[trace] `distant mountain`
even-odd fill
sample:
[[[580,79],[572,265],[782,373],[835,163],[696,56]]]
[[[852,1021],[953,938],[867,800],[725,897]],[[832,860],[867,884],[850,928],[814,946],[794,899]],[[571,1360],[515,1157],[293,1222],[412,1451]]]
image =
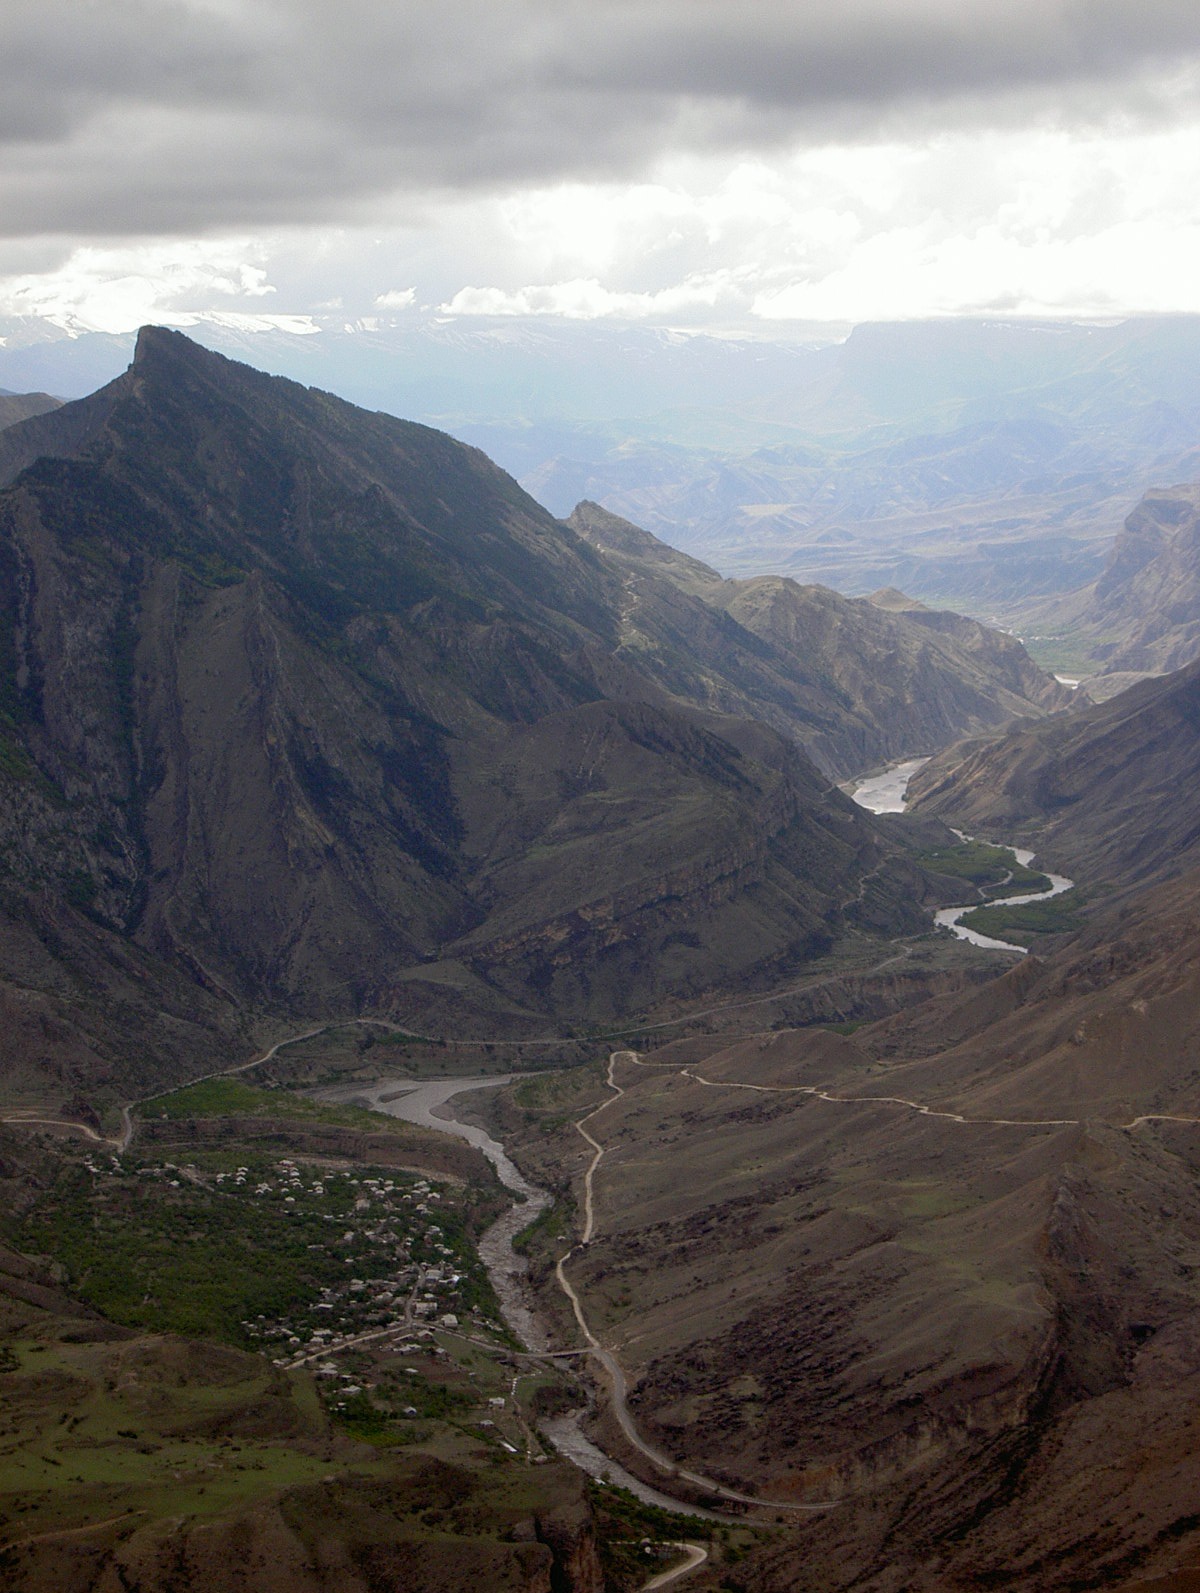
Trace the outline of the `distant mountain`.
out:
[[[891,584],[939,605],[964,607],[976,616],[1011,612],[1095,580],[1132,491],[1178,475],[1200,436],[1200,321],[1185,317],[1106,326],[980,321],[856,327],[842,345],[815,352],[786,395],[772,389],[756,407],[730,403],[724,429],[698,429],[702,403],[651,416],[638,428],[595,423],[568,431],[499,422],[462,429],[511,465],[531,492],[555,511],[580,498],[594,499],[735,576],[775,571],[858,595]]]
[[[26,419],[48,412],[58,407],[61,401],[43,393],[32,393],[18,394],[0,390],[0,430]]]
[[[1131,672],[1163,674],[1185,666],[1200,655],[1200,485],[1193,483],[1148,491],[1120,530],[1101,576],[1092,584],[1046,613],[1045,624],[1068,632],[1078,648],[1088,649],[1105,676]]]
[[[1024,726],[998,739],[953,749],[927,764],[910,786],[913,812],[945,818],[975,834],[998,839],[1024,839],[1050,861],[1090,882],[1127,890],[1174,876],[1200,865],[1200,660],[1182,671],[1137,685],[1109,700],[1052,723]]]
[[[487,450],[553,513],[566,515],[580,499],[595,500],[732,575],[783,573],[861,595],[887,584],[986,618],[1079,588],[1100,576],[1112,537],[1133,496],[1161,481],[1187,479],[1184,464],[1200,438],[1200,317],[1146,317],[1115,325],[974,320],[812,330],[812,342],[692,334],[660,328],[513,318],[425,317],[415,313],[350,320],[342,315],[196,318],[193,335],[213,348],[371,406],[434,423]],[[118,372],[131,340],[28,321],[1,324],[0,384],[81,395]]]
[[[366,1005],[462,1029],[609,1017],[719,985],[771,977],[824,949],[846,915],[890,930],[917,920],[908,871],[866,816],[839,795],[791,742],[761,722],[685,705],[622,641],[628,597],[620,575],[581,536],[552,518],[481,454],[449,438],[233,364],[168,331],[144,330],[131,370],[95,395],[0,432],[0,567],[2,571],[0,819],[14,923],[47,901],[71,928],[190,976],[205,1010],[345,1013]],[[77,978],[68,936],[59,934],[55,980]]]
[[[678,696],[727,711],[754,714],[800,742],[819,765],[841,778],[901,757],[927,755],[964,736],[1073,705],[1072,693],[1037,668],[1016,639],[949,612],[929,610],[894,592],[875,601],[847,599],[821,586],[803,586],[780,576],[728,582],[704,564],[594,504],[578,504],[567,523],[593,545],[620,575],[624,595],[622,656],[629,656]]]

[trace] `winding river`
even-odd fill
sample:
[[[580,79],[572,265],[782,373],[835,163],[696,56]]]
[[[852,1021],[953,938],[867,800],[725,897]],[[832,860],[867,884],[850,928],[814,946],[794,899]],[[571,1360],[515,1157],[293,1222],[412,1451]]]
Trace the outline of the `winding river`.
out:
[[[515,1196],[512,1205],[482,1236],[478,1248],[507,1323],[532,1356],[579,1355],[579,1349],[555,1352],[532,1305],[527,1283],[528,1262],[514,1249],[514,1238],[553,1203],[550,1193],[527,1180],[499,1142],[478,1125],[455,1116],[449,1103],[457,1096],[476,1090],[506,1085],[528,1074],[512,1073],[500,1075],[476,1075],[421,1081],[399,1078],[321,1092],[323,1098],[353,1103],[465,1139],[493,1164],[501,1184]],[[592,1477],[616,1482],[646,1502],[675,1513],[724,1519],[713,1512],[683,1503],[648,1486],[597,1447],[583,1432],[579,1412],[542,1422],[542,1430],[557,1450]],[[858,784],[851,794],[858,804],[878,814],[903,812],[909,782],[927,759],[908,759]],[[978,947],[1024,953],[1024,949],[980,934],[961,925],[960,918],[974,909],[970,905],[939,910],[934,921]],[[1007,906],[1045,900],[1072,888],[1073,881],[1050,873],[1051,891],[1005,898]],[[1029,865],[1034,853],[1008,847],[1020,864]]]
[[[950,929],[955,936],[981,949],[1006,951],[1021,955],[1027,955],[1027,948],[987,936],[962,924],[961,919],[983,905],[1019,906],[1049,900],[1073,888],[1075,881],[1042,868],[1051,889],[991,899],[986,903],[981,902],[936,910],[934,917],[935,924]],[[908,785],[915,774],[929,759],[920,758],[904,761],[858,783],[852,793],[853,800],[859,805],[877,814],[904,812]],[[1012,853],[1018,864],[1028,868],[1037,854],[1025,849],[988,842]],[[965,843],[974,839],[960,831],[954,831]]]
[[[554,1354],[542,1324],[532,1308],[526,1281],[529,1263],[514,1250],[513,1239],[553,1203],[550,1193],[526,1179],[500,1144],[477,1125],[454,1116],[448,1103],[465,1092],[507,1084],[529,1075],[512,1073],[421,1081],[398,1078],[380,1080],[376,1084],[323,1091],[321,1098],[355,1104],[462,1138],[478,1149],[494,1166],[500,1181],[516,1198],[511,1206],[483,1235],[477,1247],[509,1326],[531,1354]],[[571,1413],[541,1422],[542,1431],[559,1452],[591,1477],[620,1485],[645,1502],[676,1514],[723,1520],[717,1513],[673,1499],[641,1481],[600,1449],[582,1431],[580,1413]],[[571,1356],[587,1353],[572,1349]]]
[[[1027,948],[984,935],[962,924],[960,920],[981,904],[970,904],[966,906],[940,909],[934,913],[935,924],[949,928],[958,937],[980,948],[1009,951],[1023,955],[1027,954]],[[1041,872],[1052,882],[1049,891],[1032,892],[998,898],[987,904],[1011,907],[1046,901],[1073,888],[1075,881],[1042,868]],[[1032,863],[1036,853],[1021,848],[1007,847],[1021,866],[1029,867]]]

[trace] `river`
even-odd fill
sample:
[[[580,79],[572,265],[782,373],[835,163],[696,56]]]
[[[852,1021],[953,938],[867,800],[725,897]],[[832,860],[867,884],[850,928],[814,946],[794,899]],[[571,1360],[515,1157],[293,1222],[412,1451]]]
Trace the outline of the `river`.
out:
[[[941,909],[934,913],[935,924],[949,928],[958,937],[980,948],[1010,951],[1024,955],[1028,953],[1026,948],[984,935],[962,924],[960,920],[982,903]],[[1040,871],[1051,881],[1051,888],[1047,891],[1025,893],[995,899],[995,905],[1011,907],[1046,901],[1073,888],[1075,881],[1044,869]],[[1027,867],[1032,864],[1036,853],[1021,848],[1007,847],[1020,865]],[[963,835],[964,840],[972,839]]]
[[[320,1092],[323,1099],[361,1106],[466,1139],[492,1163],[502,1184],[516,1196],[512,1205],[483,1235],[477,1248],[510,1329],[532,1354],[545,1354],[552,1349],[542,1323],[533,1310],[527,1285],[528,1262],[514,1250],[513,1239],[553,1202],[550,1193],[526,1179],[500,1144],[477,1125],[454,1117],[448,1106],[453,1097],[474,1090],[504,1085],[530,1075],[516,1073],[419,1081],[401,1078],[383,1079],[373,1085],[341,1087]],[[542,1430],[558,1452],[595,1479],[620,1485],[647,1503],[676,1514],[726,1520],[715,1512],[682,1503],[648,1486],[597,1447],[582,1431],[580,1413],[570,1413],[542,1422]]]
[[[996,898],[986,904],[982,902],[937,910],[934,915],[935,924],[949,929],[955,936],[981,949],[998,950],[1027,955],[1027,948],[990,937],[963,925],[961,919],[982,905],[1019,906],[1051,899],[1073,888],[1075,881],[1042,869],[1050,883],[1050,890]],[[851,794],[857,804],[877,814],[904,812],[908,786],[915,773],[928,761],[927,757],[900,762],[879,774],[868,777],[857,784]],[[1012,853],[1018,863],[1026,867],[1032,865],[1035,852],[998,843],[987,842]],[[965,843],[975,838],[954,831]]]
[[[868,777],[857,784],[852,793],[853,800],[859,805],[877,814],[898,813],[904,810],[908,785],[915,774],[929,761],[926,756],[897,763],[881,773]]]
[[[514,1250],[513,1239],[553,1202],[550,1193],[527,1180],[500,1144],[481,1127],[454,1116],[448,1103],[465,1092],[508,1084],[528,1074],[512,1073],[418,1081],[396,1078],[319,1092],[324,1099],[356,1104],[459,1137],[473,1145],[492,1163],[503,1186],[516,1197],[511,1207],[482,1236],[478,1249],[509,1327],[533,1355],[552,1352],[545,1329],[533,1309],[527,1283],[528,1263]],[[677,1514],[727,1519],[709,1510],[684,1504],[648,1486],[600,1449],[582,1431],[580,1413],[570,1413],[542,1423],[543,1432],[556,1449],[593,1478],[610,1480],[648,1503]],[[903,812],[909,781],[928,759],[908,759],[858,784],[851,795],[858,804],[876,813]],[[976,933],[957,922],[972,906],[940,909],[934,919],[959,937],[981,947],[1024,953],[1024,949]],[[1051,891],[1006,898],[1008,906],[1043,900],[1072,888],[1073,881],[1051,873]],[[1023,866],[1031,863],[1034,853],[1007,847]]]

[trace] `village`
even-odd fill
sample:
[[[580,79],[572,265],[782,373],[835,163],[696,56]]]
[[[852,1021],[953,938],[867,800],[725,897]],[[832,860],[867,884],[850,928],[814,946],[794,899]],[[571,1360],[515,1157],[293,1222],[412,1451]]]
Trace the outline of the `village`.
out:
[[[538,1383],[541,1373],[521,1365],[464,1225],[460,1189],[403,1171],[314,1164],[298,1157],[265,1158],[242,1145],[240,1159],[204,1147],[187,1162],[86,1157],[83,1163],[97,1191],[139,1185],[138,1206],[145,1210],[149,1193],[160,1218],[174,1209],[180,1231],[194,1230],[203,1209],[227,1236],[274,1235],[272,1255],[291,1254],[291,1266],[278,1293],[288,1297],[281,1309],[250,1311],[228,1324],[228,1337],[262,1353],[280,1370],[312,1375],[329,1415],[356,1435],[381,1443],[419,1442],[428,1436],[430,1421],[451,1421],[509,1453],[538,1461],[545,1451],[517,1403],[518,1383]],[[229,1269],[239,1264],[233,1244],[226,1251]],[[244,1293],[253,1300],[256,1279]]]

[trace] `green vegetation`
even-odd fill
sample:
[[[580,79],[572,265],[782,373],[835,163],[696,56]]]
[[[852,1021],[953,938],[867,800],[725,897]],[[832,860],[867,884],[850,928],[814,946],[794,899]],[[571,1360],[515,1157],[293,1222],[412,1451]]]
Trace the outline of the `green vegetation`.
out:
[[[650,1575],[665,1568],[671,1561],[651,1559],[646,1553],[646,1546],[677,1542],[684,1538],[707,1543],[713,1535],[713,1524],[704,1518],[684,1516],[644,1503],[628,1490],[608,1483],[590,1483],[589,1494],[596,1520],[607,1587],[615,1593],[625,1593],[641,1588]],[[748,1529],[737,1534],[738,1538],[752,1539],[758,1535]],[[732,1546],[731,1558],[740,1558],[741,1544]]]
[[[94,878],[84,870],[76,870],[66,878],[64,886],[64,895],[69,904],[85,911],[92,907],[99,888]]]
[[[333,1413],[340,1424],[353,1436],[380,1448],[403,1446],[427,1440],[430,1435],[430,1421],[462,1421],[470,1410],[480,1402],[474,1390],[414,1375],[401,1379],[394,1375],[382,1381],[370,1391],[362,1390],[336,1402]]]
[[[549,1245],[556,1247],[568,1242],[572,1234],[575,1204],[569,1196],[564,1196],[543,1209],[538,1216],[513,1238],[513,1248],[520,1254],[531,1257]]]
[[[1027,947],[1040,936],[1061,934],[1078,930],[1084,924],[1077,893],[1073,892],[1045,902],[1032,903],[1022,906],[1006,906],[1002,904],[974,909],[960,920],[964,926],[985,935]]]
[[[281,1089],[264,1089],[253,1086],[237,1078],[217,1077],[150,1099],[145,1115],[180,1120],[210,1117],[247,1116],[268,1117],[366,1129],[376,1132],[401,1131],[386,1115],[355,1107],[330,1105]]]
[[[1044,874],[1017,863],[1010,849],[977,841],[970,841],[950,847],[921,850],[914,854],[915,860],[930,872],[963,879],[983,890],[995,891],[1001,889],[1009,894],[1020,894],[1052,888],[1049,880]]]
[[[602,1061],[596,1060],[582,1066],[523,1080],[513,1086],[512,1097],[515,1103],[527,1111],[538,1112],[561,1110],[564,1106],[575,1110],[580,1102],[596,1095],[603,1085],[605,1067]]]
[[[1046,672],[1081,680],[1097,672],[1097,651],[1104,643],[1119,639],[1109,635],[1088,635],[1065,632],[1053,635],[1027,635],[1023,637],[1023,643],[1030,657]]]
[[[135,1347],[88,1343],[46,1344],[17,1340],[0,1375],[0,1462],[3,1466],[6,1508],[23,1517],[25,1530],[34,1531],[90,1514],[97,1519],[124,1511],[209,1517],[281,1488],[315,1480],[328,1469],[319,1452],[322,1423],[316,1404],[297,1397],[301,1391],[283,1374],[261,1361],[202,1345],[145,1340]]]
[[[257,1341],[256,1319],[273,1321],[313,1311],[324,1293],[344,1288],[349,1277],[385,1280],[396,1270],[398,1244],[411,1264],[443,1262],[447,1252],[460,1276],[455,1304],[495,1312],[495,1301],[467,1234],[466,1213],[481,1198],[471,1191],[459,1207],[439,1202],[435,1231],[396,1200],[373,1201],[374,1213],[358,1212],[364,1186],[356,1175],[329,1175],[322,1184],[284,1181],[275,1162],[241,1150],[238,1172],[203,1173],[198,1158],[186,1168],[148,1163],[98,1174],[78,1164],[64,1166],[50,1196],[8,1235],[21,1250],[49,1255],[65,1266],[73,1292],[117,1323],[144,1330],[210,1338],[247,1348]],[[374,1173],[403,1189],[413,1181],[380,1169],[361,1168],[363,1181]]]
[[[22,747],[8,737],[0,736],[0,772],[16,780],[27,780],[32,778],[37,771]]]

